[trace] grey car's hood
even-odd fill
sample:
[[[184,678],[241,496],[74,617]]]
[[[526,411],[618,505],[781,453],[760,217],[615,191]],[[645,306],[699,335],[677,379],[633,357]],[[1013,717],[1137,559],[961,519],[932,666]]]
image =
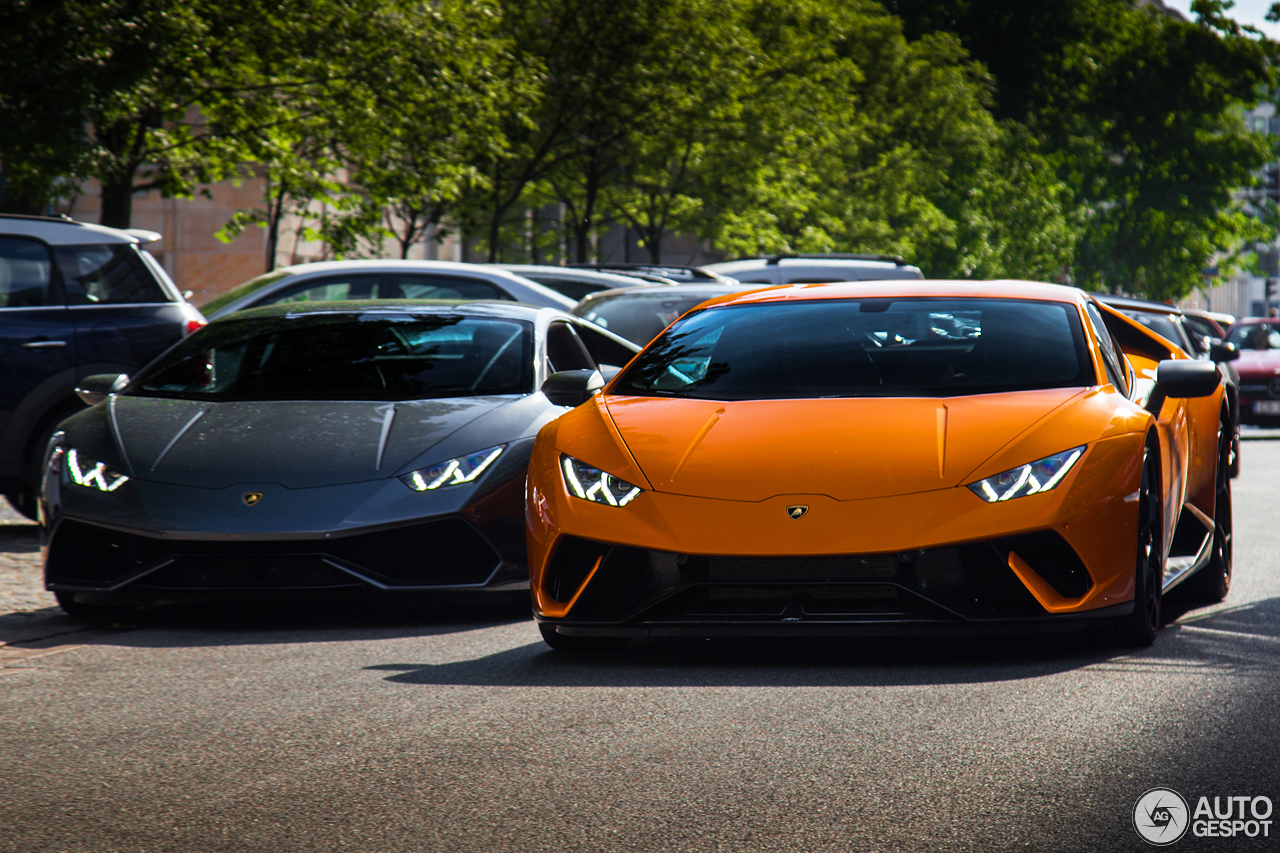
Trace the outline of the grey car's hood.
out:
[[[160,482],[217,489],[241,482],[274,482],[290,488],[306,488],[372,480],[390,476],[463,426],[514,401],[512,397],[481,397],[410,401],[396,403],[339,401],[209,402],[125,396],[116,398],[111,405],[117,442],[136,478]]]

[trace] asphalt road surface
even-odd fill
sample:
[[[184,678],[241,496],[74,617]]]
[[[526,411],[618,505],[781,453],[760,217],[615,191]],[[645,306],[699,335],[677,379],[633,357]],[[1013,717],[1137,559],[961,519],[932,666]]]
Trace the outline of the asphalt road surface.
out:
[[[1169,600],[1169,622],[1153,648],[1127,654],[1080,636],[982,641],[644,641],[614,660],[577,660],[550,653],[527,618],[509,611],[396,614],[307,609],[162,611],[127,625],[91,626],[44,612],[8,629],[0,673],[0,851],[615,851],[1088,851],[1149,849],[1132,828],[1134,803],[1150,788],[1171,787],[1196,807],[1199,797],[1280,797],[1280,440],[1250,440],[1243,447],[1243,474],[1235,484],[1237,576],[1226,604],[1196,610]],[[1265,838],[1183,838],[1169,850],[1280,850],[1279,809]]]

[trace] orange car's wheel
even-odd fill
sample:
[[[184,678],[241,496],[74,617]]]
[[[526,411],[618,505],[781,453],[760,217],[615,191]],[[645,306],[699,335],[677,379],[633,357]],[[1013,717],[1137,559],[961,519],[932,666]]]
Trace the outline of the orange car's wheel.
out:
[[[595,653],[600,654],[618,651],[625,647],[631,639],[627,637],[599,637],[573,636],[561,634],[556,631],[554,625],[540,623],[538,627],[544,642],[553,649],[560,652],[581,653]]]
[[[1162,504],[1159,486],[1158,456],[1149,446],[1144,452],[1138,511],[1139,516],[1135,572],[1134,610],[1130,615],[1121,619],[1118,625],[1118,640],[1125,645],[1144,646],[1152,644],[1161,627],[1162,613],[1162,582],[1164,570]]]
[[[1198,599],[1209,602],[1219,602],[1226,598],[1231,584],[1233,557],[1232,534],[1232,506],[1230,468],[1230,444],[1224,433],[1220,433],[1214,520],[1214,540],[1209,564],[1188,581],[1189,591]]]

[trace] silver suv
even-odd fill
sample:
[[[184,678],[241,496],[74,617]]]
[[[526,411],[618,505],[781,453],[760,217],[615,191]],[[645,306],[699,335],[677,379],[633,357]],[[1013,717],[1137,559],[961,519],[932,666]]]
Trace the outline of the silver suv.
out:
[[[924,279],[920,268],[907,264],[900,256],[827,253],[822,254],[785,254],[768,257],[725,262],[706,265],[705,269],[737,280],[745,284],[779,285],[792,284],[825,283],[845,281],[900,279]]]

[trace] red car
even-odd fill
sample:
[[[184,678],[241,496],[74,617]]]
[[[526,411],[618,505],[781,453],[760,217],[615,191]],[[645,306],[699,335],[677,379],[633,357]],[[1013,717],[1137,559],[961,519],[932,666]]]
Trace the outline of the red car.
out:
[[[1280,426],[1280,319],[1249,318],[1238,321],[1229,332],[1227,342],[1235,344],[1241,352],[1235,364],[1240,377],[1240,423],[1264,426]]]

